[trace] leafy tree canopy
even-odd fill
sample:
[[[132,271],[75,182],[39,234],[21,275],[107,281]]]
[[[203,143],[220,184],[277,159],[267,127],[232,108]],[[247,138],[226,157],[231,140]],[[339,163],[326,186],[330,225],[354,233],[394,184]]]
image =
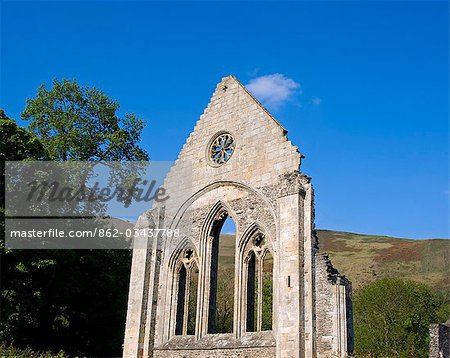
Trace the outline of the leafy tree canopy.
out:
[[[117,113],[120,107],[117,101],[111,99],[98,89],[80,86],[75,80],[64,79],[61,81],[54,79],[52,89],[47,89],[45,85],[39,86],[36,98],[27,100],[27,105],[21,115],[23,119],[30,121],[30,128],[42,141],[49,154],[50,158],[56,160],[132,161],[141,160],[148,160],[148,155],[138,144],[144,124],[142,120],[133,114],[127,113],[124,118],[120,118]]]
[[[41,141],[26,129],[18,126],[16,122],[5,114],[4,110],[0,108],[0,248],[3,248],[4,238],[4,226],[5,194],[4,190],[5,182],[5,161],[18,161],[30,159],[38,160],[39,159],[46,159],[46,152]]]
[[[34,159],[36,160],[45,158],[45,151],[42,142],[31,133],[24,128],[17,125],[17,123],[6,115],[3,109],[0,109],[0,158],[2,161],[13,161],[29,159]]]
[[[429,324],[444,321],[448,318],[450,306],[446,303],[444,298],[437,295],[428,286],[416,282],[397,279],[383,279],[374,282],[360,289],[355,296],[354,303],[355,337],[355,346],[356,354],[367,357],[428,357],[429,331]]]
[[[0,341],[20,347],[57,352],[61,349],[72,355],[105,356],[117,356],[121,354],[131,258],[130,252],[125,250],[6,250],[0,246],[1,278],[2,285],[0,296],[2,303],[0,322]],[[100,160],[123,161],[147,160],[149,155],[138,145],[144,122],[128,113],[123,120],[116,115],[119,105],[98,90],[80,86],[74,81],[63,80],[62,82],[55,80],[50,91],[41,86],[35,99],[28,100],[22,117],[30,122],[31,133],[17,125],[1,111],[0,123],[2,160],[48,159],[61,161],[68,160]],[[4,193],[4,181],[0,187]],[[5,222],[2,215],[1,226]]]

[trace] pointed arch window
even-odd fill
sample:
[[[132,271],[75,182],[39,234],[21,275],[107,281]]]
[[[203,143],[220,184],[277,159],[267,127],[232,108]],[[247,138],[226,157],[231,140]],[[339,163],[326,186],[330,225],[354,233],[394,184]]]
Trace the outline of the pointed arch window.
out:
[[[226,210],[222,208],[215,217],[210,234],[211,244],[211,250],[209,290],[208,324],[207,333],[229,333],[233,332],[234,324],[234,284],[235,264],[234,260],[235,256],[235,223]]]
[[[184,323],[185,309],[186,287],[187,271],[185,265],[181,265],[178,271],[178,284],[177,303],[176,318],[176,322],[175,335],[184,335]]]
[[[273,314],[273,257],[265,238],[264,234],[257,232],[249,242],[247,250],[247,257],[245,261],[246,273],[246,332],[256,332],[272,330]]]
[[[262,302],[261,323],[261,331],[267,331],[272,330],[273,322],[273,257],[270,251],[268,249],[265,254],[262,258],[262,266],[261,264],[262,272],[262,288],[262,294],[261,298]]]
[[[197,290],[198,286],[199,276],[199,270],[197,264],[194,262],[190,270],[190,283],[188,301],[188,308],[187,331],[187,335],[195,335],[196,318],[198,294]]]
[[[247,285],[246,290],[247,294],[246,307],[247,305],[246,330],[248,332],[255,332],[257,329],[256,321],[258,304],[258,297],[257,293],[258,283],[258,279],[256,263],[256,256],[254,251],[252,250],[249,254],[247,265]]]
[[[194,250],[189,248],[184,250],[181,256],[181,259],[178,264],[176,291],[176,312],[175,335],[194,335],[195,333],[197,310],[198,284],[198,278],[199,272],[197,263],[194,257]]]

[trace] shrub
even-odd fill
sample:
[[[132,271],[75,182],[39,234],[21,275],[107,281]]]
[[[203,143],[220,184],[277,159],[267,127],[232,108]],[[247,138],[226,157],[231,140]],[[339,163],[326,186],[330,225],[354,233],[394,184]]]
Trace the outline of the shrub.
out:
[[[435,293],[424,284],[398,279],[381,279],[365,286],[355,294],[354,303],[355,337],[355,351],[358,356],[379,358],[384,357],[428,357],[429,331],[429,324],[445,320],[448,313],[449,306],[442,297]]]

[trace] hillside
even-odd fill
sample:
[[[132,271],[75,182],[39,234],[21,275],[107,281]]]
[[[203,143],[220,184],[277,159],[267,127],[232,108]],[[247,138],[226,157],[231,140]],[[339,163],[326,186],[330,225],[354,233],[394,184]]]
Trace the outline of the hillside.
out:
[[[450,240],[444,239],[432,239],[424,240],[402,239],[392,237],[357,234],[324,230],[318,230],[320,252],[328,252],[334,266],[351,280],[355,289],[364,284],[383,277],[394,277],[414,280],[425,283],[436,289],[450,292]]]
[[[394,277],[414,280],[425,283],[438,290],[450,292],[450,240],[444,239],[415,240],[411,239],[402,239],[390,237],[358,234],[324,230],[318,230],[320,252],[327,252],[332,260],[334,266],[351,280],[355,290],[362,285],[383,277]],[[232,245],[233,235],[222,235],[221,254],[219,263],[228,264],[232,262],[233,247]]]

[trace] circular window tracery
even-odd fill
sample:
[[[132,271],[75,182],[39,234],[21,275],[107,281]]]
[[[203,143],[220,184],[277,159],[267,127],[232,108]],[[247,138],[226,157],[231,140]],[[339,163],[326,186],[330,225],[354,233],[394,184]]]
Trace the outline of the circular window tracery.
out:
[[[210,144],[208,153],[209,159],[213,165],[218,166],[225,164],[229,160],[233,154],[235,149],[235,142],[233,136],[229,133],[223,132],[215,136]]]

